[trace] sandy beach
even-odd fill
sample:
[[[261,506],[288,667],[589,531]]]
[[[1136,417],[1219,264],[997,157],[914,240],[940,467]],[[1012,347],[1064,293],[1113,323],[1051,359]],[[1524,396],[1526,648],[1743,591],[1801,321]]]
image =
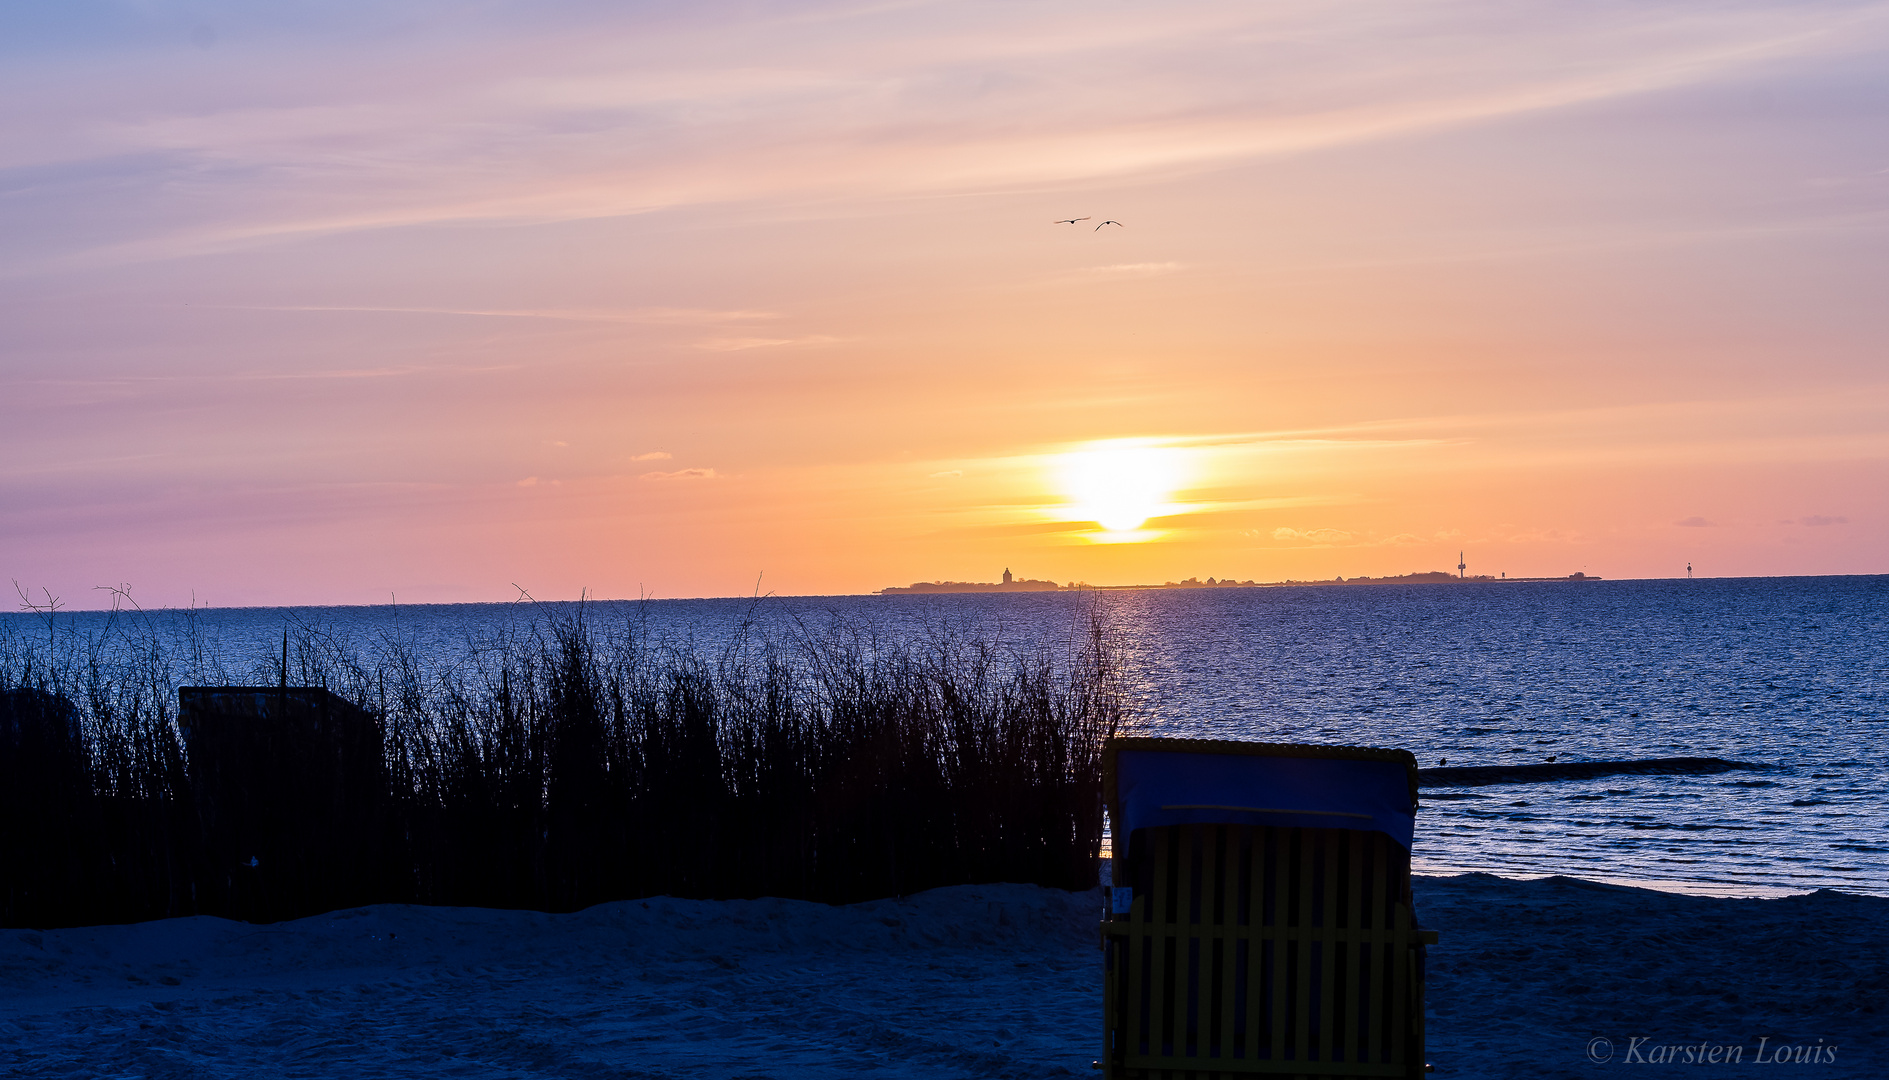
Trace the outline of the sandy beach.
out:
[[[954,888],[842,908],[779,900],[707,902],[661,898],[608,904],[573,914],[378,905],[265,927],[200,917],[115,927],[0,932],[0,1072],[37,1077],[449,1076],[454,1077],[1034,1077],[1088,1074],[1097,1050],[1099,967],[1093,926],[1098,896],[1004,885]],[[1825,892],[1779,899],[1709,899],[1558,878],[1522,881],[1470,875],[1418,880],[1420,915],[1443,935],[1429,956],[1430,1056],[1440,1077],[1585,1077],[1688,1064],[1739,1070],[1774,1065],[1779,1045],[1813,1049],[1786,1063],[1790,1076],[1889,1076],[1889,900]]]

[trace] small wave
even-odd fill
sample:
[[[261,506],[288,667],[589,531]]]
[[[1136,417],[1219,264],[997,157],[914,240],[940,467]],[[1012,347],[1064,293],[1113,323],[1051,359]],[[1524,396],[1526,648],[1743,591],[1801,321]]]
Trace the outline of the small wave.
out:
[[[1769,766],[1717,758],[1676,757],[1617,761],[1600,761],[1430,768],[1418,770],[1419,787],[1463,787],[1585,779],[1624,774],[1657,775],[1707,775],[1736,770],[1762,770]]]

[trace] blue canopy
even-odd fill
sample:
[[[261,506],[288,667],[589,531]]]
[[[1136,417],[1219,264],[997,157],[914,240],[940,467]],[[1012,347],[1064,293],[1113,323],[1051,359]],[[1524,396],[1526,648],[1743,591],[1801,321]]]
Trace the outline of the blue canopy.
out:
[[[1413,841],[1415,809],[1407,766],[1393,761],[1332,758],[1154,751],[1123,749],[1116,757],[1116,791],[1123,817],[1113,825],[1125,835],[1141,828],[1177,824],[1235,824],[1363,829],[1383,832],[1409,850]]]

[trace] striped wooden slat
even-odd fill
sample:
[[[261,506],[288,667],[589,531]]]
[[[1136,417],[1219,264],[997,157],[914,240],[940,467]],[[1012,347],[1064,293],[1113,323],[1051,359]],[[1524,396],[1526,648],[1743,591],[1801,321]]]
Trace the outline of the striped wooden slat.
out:
[[[1421,988],[1415,982],[1414,951],[1418,939],[1405,898],[1407,883],[1391,843],[1379,834],[1345,830],[1205,825],[1148,829],[1144,857],[1150,860],[1127,921],[1103,924],[1111,945],[1104,1064],[1108,1080],[1164,1077],[1231,1078],[1259,1075],[1403,1077],[1409,1064],[1406,1040],[1421,1040]]]
[[[1245,881],[1248,898],[1248,957],[1244,973],[1246,990],[1245,1029],[1246,1061],[1255,1062],[1270,1055],[1268,1039],[1270,1021],[1263,1010],[1267,991],[1266,967],[1271,947],[1258,935],[1266,928],[1268,915],[1266,862],[1274,834],[1272,829],[1239,830],[1250,840],[1251,858],[1246,868]]]
[[[1148,965],[1144,993],[1149,1002],[1144,1020],[1143,1052],[1157,1058],[1166,1056],[1167,1028],[1166,1020],[1172,989],[1167,985],[1169,925],[1174,897],[1168,876],[1170,865],[1175,856],[1174,830],[1164,830],[1154,853],[1153,883],[1150,890],[1147,933],[1148,943],[1143,955]]]
[[[1319,1010],[1316,1043],[1316,1060],[1329,1063],[1337,1059],[1337,1029],[1334,1014],[1336,985],[1340,977],[1338,955],[1343,937],[1339,924],[1342,898],[1339,892],[1341,850],[1340,833],[1327,832],[1322,835],[1323,887],[1320,902],[1320,939],[1316,947],[1319,953],[1317,968]]]
[[[1192,937],[1208,941],[1224,938],[1239,940],[1251,938],[1268,941],[1324,941],[1323,929],[1316,927],[1266,927],[1256,934],[1243,933],[1243,928],[1227,928],[1210,925],[1201,925],[1188,929]],[[1346,931],[1338,940],[1352,942],[1373,942],[1384,944],[1399,942],[1409,946],[1417,941],[1416,935],[1408,930],[1400,931],[1389,929],[1367,929],[1354,934]]]
[[[1241,888],[1241,835],[1239,831],[1222,827],[1217,829],[1218,873],[1221,900],[1216,928],[1224,932],[1215,941],[1216,954],[1220,960],[1217,1018],[1216,1056],[1225,1063],[1245,1057],[1237,1026],[1237,996],[1243,947],[1249,940],[1239,933],[1245,929],[1240,908]]]
[[[1157,933],[1157,903],[1165,903],[1167,895],[1166,887],[1151,887],[1135,898],[1136,916],[1134,923],[1137,932],[1130,955],[1130,966],[1135,1026],[1129,1053],[1159,1056],[1161,1052],[1156,1031],[1160,992],[1158,977],[1160,968],[1159,941]],[[1154,869],[1153,877],[1160,878],[1165,874],[1169,829],[1152,830],[1153,850],[1149,853]]]
[[[1362,995],[1361,960],[1371,946],[1362,940],[1364,850],[1369,838],[1354,833],[1345,835],[1346,878],[1344,920],[1345,942],[1337,946],[1336,967],[1343,972],[1344,993],[1340,1007],[1343,1015],[1344,1033],[1342,1044],[1342,1061],[1353,1063],[1369,1060],[1362,1021],[1369,1013]]]
[[[1316,837],[1301,829],[1294,830],[1297,850],[1297,904],[1293,916],[1302,933],[1293,937],[1292,948],[1296,969],[1293,974],[1292,1025],[1293,1039],[1288,1053],[1289,1059],[1302,1063],[1311,1059],[1312,952],[1311,936],[1303,932],[1314,919],[1315,887],[1317,872],[1316,856],[1318,844]]]
[[[1117,1021],[1114,1008],[1115,988],[1119,983],[1114,974],[1116,941],[1110,939],[1105,925],[1102,930],[1101,945],[1103,953],[1104,981],[1102,1043],[1101,1048],[1102,1060],[1110,1056],[1111,1042],[1117,1029]],[[1105,908],[1104,917],[1105,923],[1109,915]]]
[[[1375,1062],[1389,1060],[1390,1049],[1388,1025],[1384,1022],[1388,974],[1385,963],[1386,949],[1394,947],[1395,942],[1381,943],[1373,937],[1364,947],[1367,964],[1366,977],[1371,1018],[1370,1031],[1371,1054],[1366,1059]],[[1365,900],[1363,908],[1370,930],[1382,932],[1387,924],[1384,894],[1388,874],[1387,853],[1383,845],[1367,837],[1367,881],[1364,887]]]
[[[1280,934],[1275,934],[1271,943],[1272,959],[1269,982],[1270,995],[1266,1007],[1269,1017],[1270,1040],[1267,1057],[1275,1062],[1287,1060],[1290,987],[1287,981],[1294,953],[1293,942]],[[1268,885],[1273,904],[1271,926],[1277,933],[1291,926],[1291,885],[1295,849],[1295,830],[1274,830],[1272,858],[1268,871]]]
[[[1413,951],[1409,944],[1393,942],[1390,946],[1393,969],[1390,979],[1392,1003],[1387,1031],[1392,1034],[1392,1044],[1388,1047],[1390,1060],[1400,1060],[1403,1051],[1402,1042],[1409,1018],[1408,1006],[1414,972],[1412,963]],[[1393,926],[1409,926],[1409,910],[1399,896],[1393,908]]]
[[[1167,1054],[1176,1058],[1186,1058],[1190,1053],[1190,1008],[1194,980],[1189,946],[1194,939],[1192,935],[1196,842],[1200,831],[1199,827],[1182,827],[1178,831],[1176,850],[1170,857],[1173,863],[1176,887],[1170,939],[1169,1007],[1172,1011]]]

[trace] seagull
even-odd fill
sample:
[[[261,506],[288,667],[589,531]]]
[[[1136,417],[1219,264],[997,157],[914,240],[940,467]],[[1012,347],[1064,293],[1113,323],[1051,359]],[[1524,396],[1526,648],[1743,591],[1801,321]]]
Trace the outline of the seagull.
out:
[[[1122,223],[1111,219],[1112,220],[1106,220],[1095,227],[1095,231],[1099,231],[1103,227],[1107,225],[1113,224],[1119,227],[1125,227]]]
[[[1068,219],[1062,219],[1052,223],[1061,223],[1074,224],[1083,220],[1089,220],[1087,216],[1083,217]]]

